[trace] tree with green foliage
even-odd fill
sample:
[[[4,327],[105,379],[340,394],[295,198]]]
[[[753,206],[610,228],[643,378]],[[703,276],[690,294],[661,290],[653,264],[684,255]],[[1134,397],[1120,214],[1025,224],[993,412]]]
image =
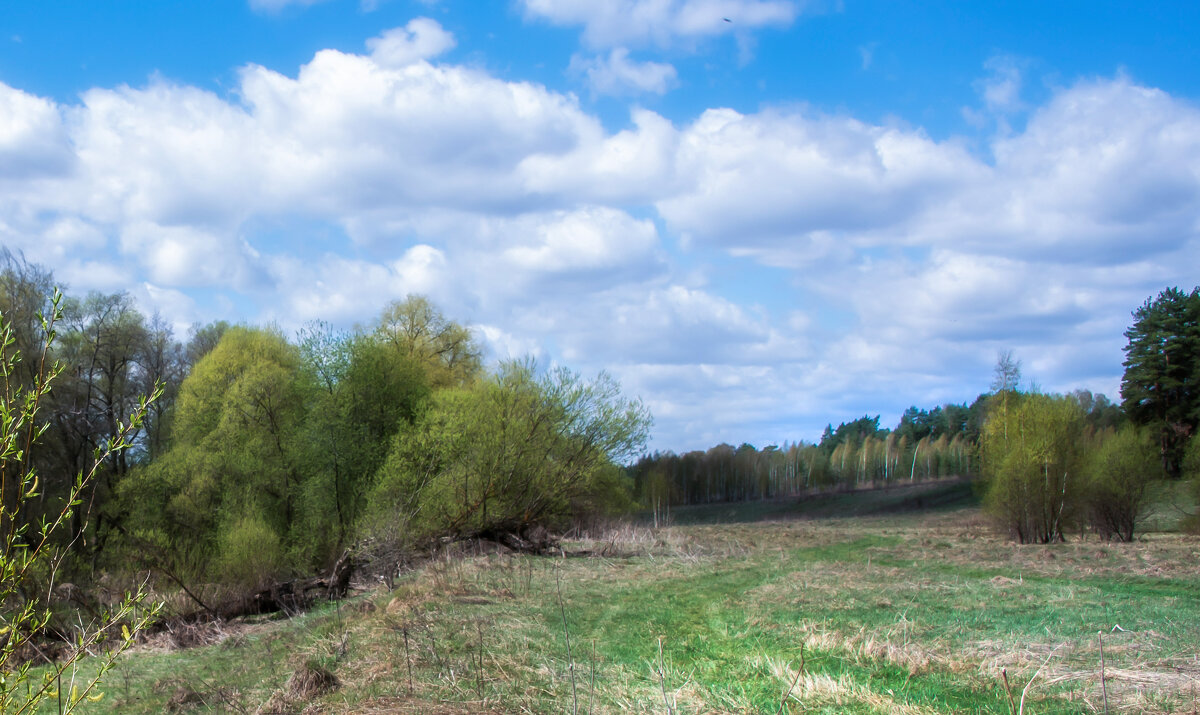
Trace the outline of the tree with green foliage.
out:
[[[55,615],[52,600],[60,568],[79,543],[70,536],[72,522],[88,514],[84,499],[101,470],[117,453],[129,449],[156,393],[135,403],[127,421],[119,421],[107,442],[92,451],[89,467],[77,473],[69,489],[44,517],[31,520],[25,504],[40,497],[43,479],[31,457],[48,425],[37,416],[50,395],[52,382],[62,374],[62,364],[51,364],[50,352],[62,297],[54,291],[50,318],[40,320],[44,344],[39,352],[23,354],[32,358],[25,363],[7,316],[0,318],[0,543],[0,713],[34,713],[42,703],[56,702],[58,713],[71,712],[104,695],[96,691],[101,678],[155,616],[159,607],[148,603],[144,589],[127,595],[114,606],[104,609],[89,622],[57,623],[54,628],[68,628],[71,638],[60,656],[36,673],[30,669],[41,639],[47,636]],[[94,676],[76,678],[76,663],[81,657],[100,654]],[[32,376],[29,383],[17,378],[21,374]]]
[[[1121,387],[1124,410],[1136,424],[1151,426],[1158,434],[1160,455],[1163,471],[1171,480],[1181,477],[1181,464],[1186,444],[1200,424],[1200,287],[1187,294],[1177,288],[1168,288],[1153,299],[1149,299],[1133,313],[1134,323],[1125,333],[1127,339],[1125,369]]]
[[[192,325],[189,332],[189,340],[183,349],[185,361],[188,366],[194,366],[206,355],[215,348],[224,334],[231,326],[227,321],[216,321],[205,325],[197,323]]]
[[[312,557],[312,534],[300,524],[303,492],[302,432],[308,396],[298,349],[276,331],[235,327],[226,330],[217,345],[195,365],[180,390],[169,451],[133,474],[120,491],[131,516],[130,529],[141,554],[180,581],[228,575],[221,567],[241,545],[227,536],[240,526],[245,533],[256,533],[267,527],[277,539],[258,543],[259,550],[276,545],[284,551],[264,559],[278,567],[267,578],[278,576]]]
[[[589,383],[563,367],[540,373],[532,362],[504,363],[495,376],[466,388],[440,390],[412,426],[398,432],[371,496],[375,531],[393,538],[420,539],[434,536],[521,535],[536,526],[561,527],[575,518],[604,511],[617,500],[623,503],[629,498],[618,464],[636,454],[644,445],[651,418],[639,401],[622,398],[618,383],[604,373]]]
[[[310,529],[330,537],[318,550],[335,559],[354,537],[355,526],[365,507],[367,492],[397,432],[415,419],[432,395],[429,364],[373,333],[356,335],[336,334],[326,326],[315,326],[302,333],[301,352],[314,389],[310,391],[305,427],[306,501],[310,511],[305,517]]]
[[[118,430],[120,417],[131,412],[147,386],[143,378],[145,358],[150,336],[143,317],[127,293],[105,294],[92,292],[83,300],[68,298],[63,301],[63,328],[56,357],[71,368],[62,375],[54,393],[51,407],[53,426],[50,436],[60,460],[57,471],[65,476],[84,469],[94,450],[113,439]],[[73,533],[95,557],[102,551],[113,527],[122,517],[113,508],[111,496],[137,456],[136,450],[123,450],[110,457],[93,482],[88,501],[94,506],[89,538],[83,538],[84,522],[78,514],[72,526]],[[132,443],[141,444],[143,439],[140,425],[138,432],[129,436]],[[55,485],[54,491],[61,491],[63,487]]]
[[[1064,540],[1064,533],[1082,483],[1084,451],[1082,442],[1084,417],[1078,403],[1064,397],[1035,394],[1026,395],[1006,390],[1007,398],[1002,409],[995,410],[984,425],[980,448],[986,482],[985,509],[1021,543],[1046,543]]]
[[[1094,530],[1104,538],[1128,542],[1133,540],[1134,533],[1145,506],[1148,487],[1157,471],[1155,450],[1152,442],[1143,431],[1131,425],[1127,425],[1115,432],[1103,434],[1088,455],[1085,487],[1082,491],[1082,499],[1087,518]]]
[[[1086,389],[1077,389],[1066,395],[1078,403],[1085,414],[1088,424],[1092,429],[1098,431],[1115,429],[1121,426],[1125,421],[1126,417],[1120,405],[1113,403],[1104,393],[1094,393]]]
[[[827,425],[826,429],[818,446],[831,452],[840,445],[848,443],[856,447],[867,437],[886,438],[886,431],[879,428],[880,415],[872,417],[865,415],[850,422],[843,422],[835,429]]]
[[[434,387],[458,386],[465,385],[480,375],[482,351],[467,328],[447,318],[424,296],[410,295],[404,300],[390,303],[382,313],[374,335],[399,351],[423,363]]]
[[[180,388],[167,447],[153,462],[138,470],[120,495],[130,515],[127,538],[135,553],[186,590],[204,609],[213,610],[200,593],[215,581],[236,587],[243,594],[278,579],[324,570],[337,562],[356,539],[371,485],[397,435],[424,412],[435,388],[470,390],[480,371],[479,350],[467,329],[447,319],[425,299],[412,297],[388,307],[375,328],[357,333],[340,333],[323,324],[308,325],[294,345],[276,330],[214,324],[197,329],[185,353],[195,361]]]

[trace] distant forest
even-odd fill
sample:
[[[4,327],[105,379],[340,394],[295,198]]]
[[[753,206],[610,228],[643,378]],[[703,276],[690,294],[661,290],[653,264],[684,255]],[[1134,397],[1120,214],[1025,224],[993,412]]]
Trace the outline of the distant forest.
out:
[[[1070,529],[1089,529],[1105,538],[1131,541],[1144,513],[1149,486],[1160,480],[1192,480],[1193,497],[1178,506],[1186,528],[1200,530],[1200,514],[1194,513],[1200,494],[1200,439],[1194,438],[1200,423],[1200,290],[1167,289],[1135,310],[1127,337],[1120,403],[1083,389],[1062,396],[1021,389],[1021,364],[1009,351],[999,354],[990,391],[980,395],[970,404],[947,404],[930,409],[908,408],[894,429],[880,429],[878,415],[827,426],[819,442],[766,447],[719,445],[706,451],[644,455],[631,469],[637,495],[658,517],[674,506],[771,498],[957,476],[977,479],[988,514],[1019,543],[1062,541]]]
[[[979,395],[970,405],[952,403],[927,409],[909,407],[894,429],[880,428],[880,416],[866,416],[834,426],[828,425],[817,444],[800,442],[766,446],[761,450],[746,442],[737,447],[727,444],[688,453],[658,452],[644,456],[630,469],[642,502],[658,507],[751,500],[803,494],[814,490],[836,490],[956,476],[976,476],[982,471],[978,455],[979,436],[997,395],[995,391]],[[1068,395],[1085,417],[1088,429],[1094,433],[1118,428],[1126,419],[1122,408],[1104,395],[1081,389]],[[1016,364],[1007,355],[1009,369]]]

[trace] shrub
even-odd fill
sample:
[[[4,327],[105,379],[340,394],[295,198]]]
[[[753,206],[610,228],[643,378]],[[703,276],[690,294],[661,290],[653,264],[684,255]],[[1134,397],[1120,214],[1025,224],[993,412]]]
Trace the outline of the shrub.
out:
[[[1186,448],[1183,460],[1183,477],[1190,479],[1192,496],[1192,508],[1197,509],[1200,505],[1200,438],[1193,436]],[[1200,511],[1189,513],[1183,520],[1181,526],[1185,531],[1192,533],[1200,533]]]
[[[1127,425],[1119,431],[1102,439],[1088,457],[1088,476],[1083,500],[1087,518],[1094,530],[1104,538],[1132,542],[1135,528],[1146,502],[1147,488],[1153,476],[1159,472],[1155,446],[1143,431]]]
[[[0,713],[36,712],[41,702],[56,697],[60,712],[69,712],[102,695],[95,691],[100,679],[154,617],[159,606],[148,604],[144,589],[127,595],[115,606],[104,610],[87,624],[80,621],[59,657],[36,674],[31,669],[30,655],[46,634],[52,615],[51,575],[57,572],[78,542],[65,533],[83,505],[82,495],[90,488],[103,464],[115,454],[130,447],[129,437],[141,425],[149,403],[161,393],[142,399],[127,424],[119,424],[116,437],[94,453],[91,468],[78,474],[61,508],[37,520],[31,518],[30,502],[40,497],[40,479],[31,456],[47,424],[38,420],[39,410],[61,368],[49,364],[48,354],[54,337],[54,323],[60,316],[61,293],[54,291],[52,317],[42,319],[43,346],[30,384],[23,384],[16,370],[21,359],[10,323],[0,316],[0,533]],[[64,673],[76,674],[75,662],[89,652],[102,651],[96,675],[90,678],[63,678]]]
[[[370,498],[375,534],[412,539],[442,535],[465,536],[523,532],[534,526],[561,527],[584,515],[631,505],[627,480],[613,465],[633,455],[644,444],[650,418],[640,401],[623,399],[616,381],[605,375],[587,383],[570,371],[560,369],[539,375],[532,363],[509,363],[494,378],[466,388],[440,391],[414,424],[397,435]]]
[[[1068,398],[1037,394],[1019,395],[1010,391],[1002,394],[1002,400],[984,425],[980,446],[987,486],[984,503],[988,512],[1021,543],[1045,543],[1064,540],[1064,530],[1072,514],[1081,485],[1084,453],[1082,446],[1084,416],[1078,404]]]
[[[217,560],[220,580],[244,593],[266,588],[284,572],[286,561],[279,536],[260,518],[253,516],[242,516],[221,534],[219,541],[219,552]]]

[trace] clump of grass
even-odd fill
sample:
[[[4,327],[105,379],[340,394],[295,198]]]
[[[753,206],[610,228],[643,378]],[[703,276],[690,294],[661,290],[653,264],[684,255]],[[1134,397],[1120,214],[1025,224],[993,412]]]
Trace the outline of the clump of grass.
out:
[[[239,694],[235,689],[216,685],[202,680],[196,683],[178,679],[173,679],[164,685],[173,691],[165,706],[166,711],[173,713],[189,712],[208,707],[222,706],[227,710],[240,710]]]
[[[785,698],[780,707],[780,711],[786,710],[793,700],[806,710],[833,707],[842,711],[857,706],[881,712],[894,713],[901,715],[925,715],[932,710],[898,701],[893,694],[879,692],[845,674],[836,677],[823,673],[810,673],[792,670],[790,664],[781,660],[765,658],[760,661],[761,666],[780,682],[788,684]]]
[[[167,703],[167,711],[173,713],[186,711],[197,705],[206,704],[206,698],[204,694],[194,688],[189,684],[181,683],[173,693]]]
[[[313,660],[307,660],[295,670],[286,683],[288,695],[296,701],[309,701],[334,691],[342,684],[334,673],[322,664]]]

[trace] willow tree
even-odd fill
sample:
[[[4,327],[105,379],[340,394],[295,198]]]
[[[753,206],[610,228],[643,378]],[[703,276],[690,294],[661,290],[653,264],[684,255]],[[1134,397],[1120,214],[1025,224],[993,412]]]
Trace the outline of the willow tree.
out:
[[[1119,430],[1102,435],[1098,444],[1090,450],[1086,488],[1083,501],[1091,527],[1103,538],[1131,542],[1147,501],[1148,487],[1158,472],[1153,444],[1145,432],[1131,425],[1126,425]]]
[[[383,311],[374,335],[398,351],[422,362],[434,387],[463,386],[481,375],[482,351],[467,327],[449,319],[426,298],[418,295],[409,295],[405,300],[390,303]]]
[[[1083,481],[1084,449],[1083,442],[1084,416],[1077,402],[1060,396],[1011,393],[1003,409],[994,411],[984,426],[980,446],[987,487],[984,504],[988,512],[1021,543],[1045,543],[1064,540],[1064,532]]]
[[[494,377],[465,388],[440,391],[411,427],[399,431],[370,498],[375,528],[398,538],[522,534],[534,526],[559,527],[630,497],[618,465],[636,454],[645,444],[650,418],[640,401],[624,398],[616,381],[604,374],[589,382],[565,368],[539,373],[531,362],[505,363]]]
[[[312,533],[301,525],[304,440],[303,426],[310,394],[301,366],[300,352],[277,331],[239,327],[227,329],[216,346],[198,362],[180,388],[170,448],[160,458],[131,474],[121,487],[121,496],[131,513],[130,528],[138,552],[179,581],[236,575],[229,567],[243,563],[245,555],[254,554],[259,572],[245,574],[248,580],[265,581],[283,573],[304,556]]]

